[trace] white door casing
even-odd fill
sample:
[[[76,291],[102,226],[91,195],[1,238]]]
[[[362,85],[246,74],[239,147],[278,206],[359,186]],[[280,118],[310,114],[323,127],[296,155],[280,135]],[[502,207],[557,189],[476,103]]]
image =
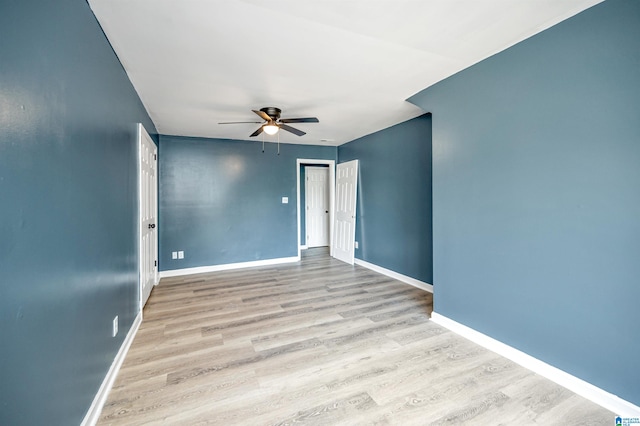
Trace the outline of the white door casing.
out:
[[[138,124],[139,172],[139,228],[140,232],[139,239],[139,252],[140,309],[143,309],[153,287],[157,282],[157,262],[158,240],[157,215],[157,147],[141,124]]]
[[[301,200],[301,185],[304,185],[304,181],[301,180],[301,167],[311,165],[324,165],[328,166],[329,172],[329,179],[328,183],[329,191],[329,247],[330,255],[333,254],[333,239],[334,216],[335,210],[334,206],[335,202],[335,160],[317,159],[310,159],[298,158],[296,161],[296,167],[297,209],[297,232],[296,237],[298,241],[298,258],[300,258],[303,247],[300,240],[306,241],[304,233],[305,229],[301,229],[301,215],[304,214],[304,200]]]
[[[305,215],[306,238],[307,247],[314,247],[329,246],[330,241],[329,236],[329,193],[328,189],[329,171],[329,167],[321,167],[305,166]]]
[[[350,264],[354,264],[354,251],[356,210],[358,167],[358,160],[353,160],[345,163],[338,164],[336,170],[336,185],[335,218],[333,248],[333,257]]]

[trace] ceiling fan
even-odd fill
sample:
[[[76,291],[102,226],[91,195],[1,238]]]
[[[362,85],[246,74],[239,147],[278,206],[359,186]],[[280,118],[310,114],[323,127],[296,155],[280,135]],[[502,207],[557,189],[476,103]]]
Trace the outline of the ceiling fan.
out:
[[[238,124],[245,123],[262,124],[257,130],[250,135],[250,137],[254,137],[260,135],[263,131],[269,135],[274,135],[281,129],[299,136],[305,135],[307,133],[288,125],[288,123],[318,123],[319,121],[316,117],[296,118],[280,118],[281,110],[275,107],[265,107],[258,110],[251,110],[256,114],[262,118],[265,122],[222,122],[218,124]]]

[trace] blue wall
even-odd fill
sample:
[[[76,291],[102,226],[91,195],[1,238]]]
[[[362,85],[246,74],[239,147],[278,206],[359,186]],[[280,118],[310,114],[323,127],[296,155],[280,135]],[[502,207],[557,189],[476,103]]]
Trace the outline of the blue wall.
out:
[[[2,381],[0,388],[0,425],[75,425],[82,421],[138,311],[137,246],[137,188],[135,122],[143,122],[149,132],[156,132],[154,127],[86,2],[74,0],[54,1],[3,1],[0,14],[0,255],[0,363]],[[116,314],[120,319],[120,332],[116,338],[111,337],[112,320]]]
[[[435,311],[491,336],[634,403],[640,405],[640,308],[640,118],[640,2],[609,0],[415,95],[411,101],[433,113],[433,195]]]
[[[264,154],[260,142],[179,137],[160,135],[159,164],[160,266],[161,270],[168,270],[297,256],[298,248],[296,201],[297,158],[336,160],[336,148],[306,145],[282,145],[277,156],[277,144],[267,143]],[[185,250],[184,260],[171,260],[171,252]],[[289,197],[289,204],[281,204],[281,197]]]
[[[431,116],[427,114],[355,140],[339,147],[338,156],[340,163],[355,159],[359,159],[359,173],[356,227],[356,241],[360,242],[355,254],[358,258],[427,283],[432,283],[431,177]]]

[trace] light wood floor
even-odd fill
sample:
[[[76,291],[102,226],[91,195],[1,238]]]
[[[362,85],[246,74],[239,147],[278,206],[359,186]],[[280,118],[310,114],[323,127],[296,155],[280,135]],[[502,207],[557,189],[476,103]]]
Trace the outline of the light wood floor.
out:
[[[307,250],[301,263],[165,279],[154,289],[144,313],[144,319],[103,410],[99,424],[126,425],[157,424],[283,425],[298,424],[327,425],[381,424],[400,425],[455,424],[488,425],[613,425],[614,414],[519,366],[472,343],[429,321],[432,304],[431,294],[357,266],[347,265],[330,258],[324,249]]]

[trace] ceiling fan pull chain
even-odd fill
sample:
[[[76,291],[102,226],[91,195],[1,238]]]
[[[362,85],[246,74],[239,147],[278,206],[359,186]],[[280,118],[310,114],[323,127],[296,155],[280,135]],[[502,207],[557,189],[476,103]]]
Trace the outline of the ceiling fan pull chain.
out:
[[[279,132],[278,134],[278,154],[276,155],[280,155],[280,143]]]
[[[265,140],[264,139],[264,135],[263,133],[262,140],[262,153],[264,153]]]

